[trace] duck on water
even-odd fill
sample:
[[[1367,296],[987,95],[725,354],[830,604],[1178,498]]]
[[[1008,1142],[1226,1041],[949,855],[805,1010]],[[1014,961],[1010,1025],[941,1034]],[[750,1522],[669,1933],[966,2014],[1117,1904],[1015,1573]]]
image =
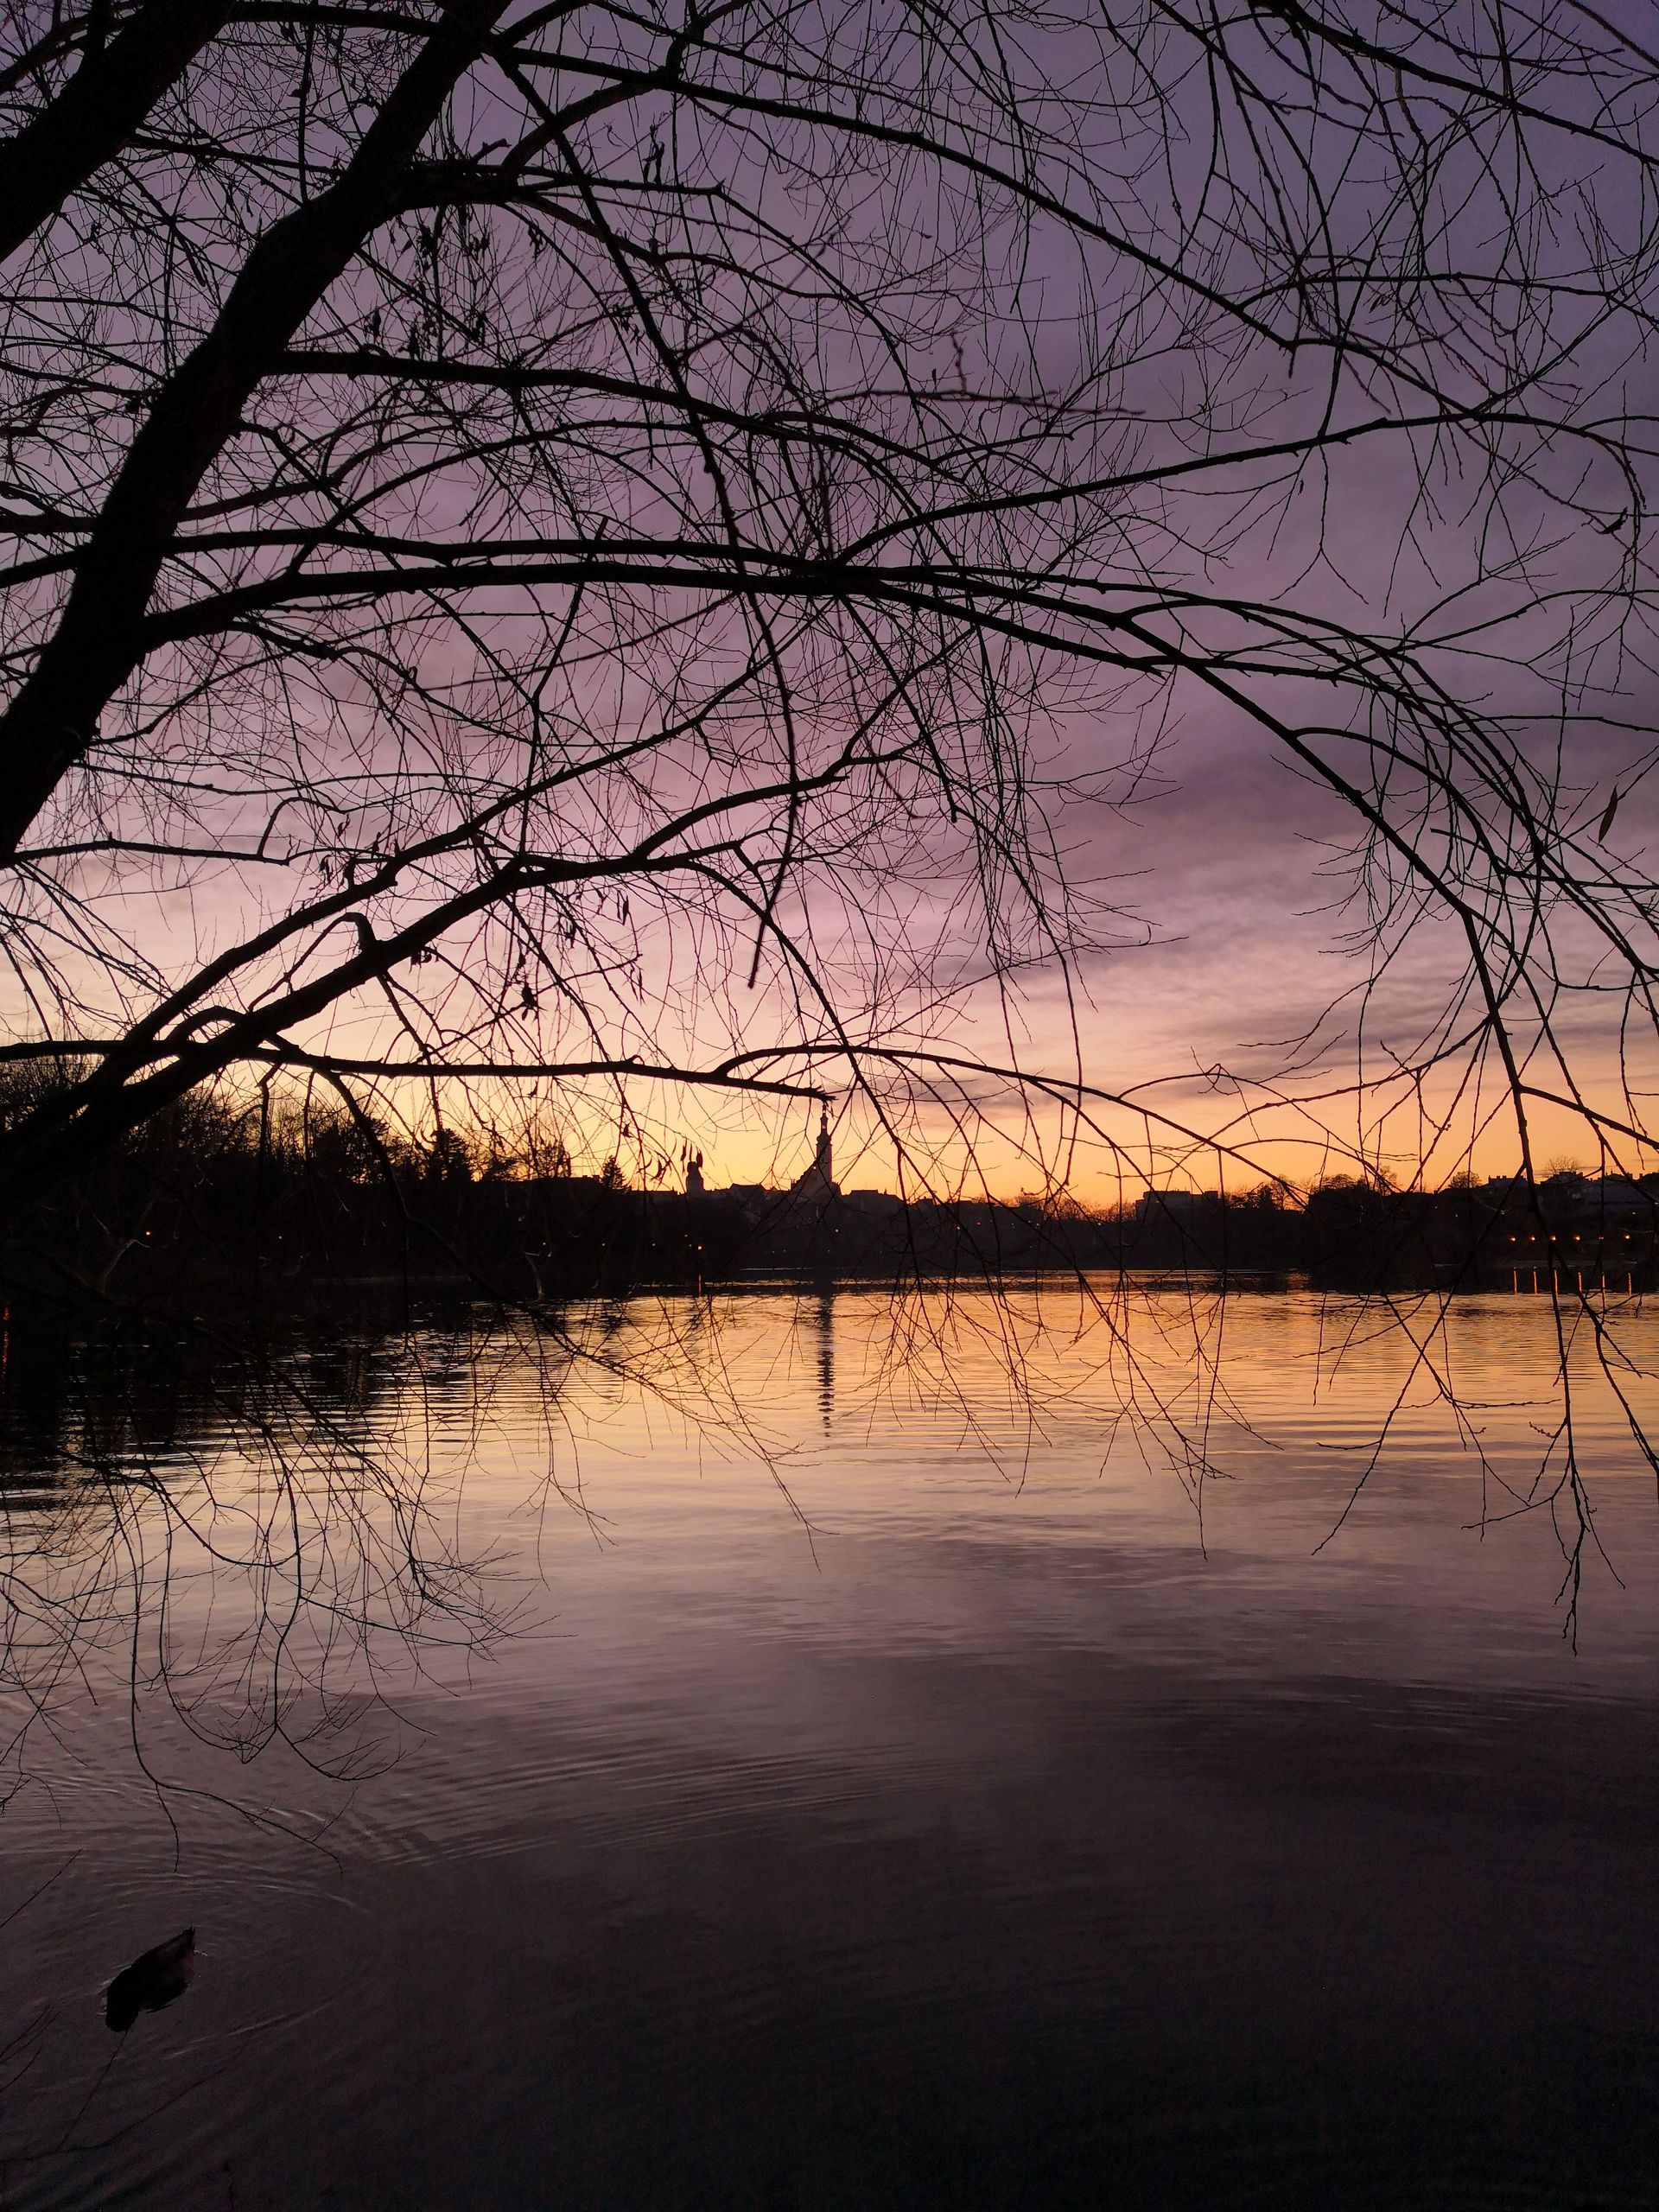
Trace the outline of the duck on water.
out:
[[[192,1925],[173,1938],[145,1952],[116,1976],[106,1991],[105,2023],[111,2031],[124,2033],[133,2025],[141,2012],[157,2012],[175,2000],[188,1988],[194,1968],[195,1929]]]

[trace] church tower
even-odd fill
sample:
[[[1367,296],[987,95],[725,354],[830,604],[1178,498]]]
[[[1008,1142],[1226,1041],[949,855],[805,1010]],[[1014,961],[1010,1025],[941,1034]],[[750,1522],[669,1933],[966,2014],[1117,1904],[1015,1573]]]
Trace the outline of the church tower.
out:
[[[832,1149],[826,1105],[821,1109],[821,1122],[813,1163],[791,1185],[791,1195],[797,1199],[821,1202],[840,1195],[833,1177]]]

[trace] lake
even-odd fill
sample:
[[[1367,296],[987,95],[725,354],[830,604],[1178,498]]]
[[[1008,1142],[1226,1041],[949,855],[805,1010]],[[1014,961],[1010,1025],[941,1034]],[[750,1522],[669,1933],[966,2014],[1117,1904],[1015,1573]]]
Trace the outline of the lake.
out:
[[[448,1316],[404,1338],[358,1330],[294,1348],[286,1395],[230,1363],[174,1377],[165,1350],[41,1370],[6,1347],[7,1796],[0,1834],[0,2206],[223,2208],[1062,2206],[1623,2209],[1659,2202],[1659,1503],[1581,1319],[1568,1357],[1579,1458],[1593,1518],[1572,1640],[1563,1586],[1576,1516],[1525,1499],[1560,1473],[1554,1326],[1545,1299],[1469,1298],[1448,1307],[1104,1286],[938,1298],[766,1289],[582,1309],[550,1333]],[[103,2008],[116,1971],[190,1924],[197,1941],[189,1986],[116,2034]],[[1619,1316],[1635,1408],[1658,1413],[1659,1314]]]

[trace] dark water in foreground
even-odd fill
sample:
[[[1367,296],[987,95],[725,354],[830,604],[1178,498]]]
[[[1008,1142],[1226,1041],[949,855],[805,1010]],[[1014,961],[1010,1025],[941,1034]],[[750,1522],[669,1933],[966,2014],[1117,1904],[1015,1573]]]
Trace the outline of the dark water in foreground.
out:
[[[12,1540],[38,1546],[14,1662],[42,1705],[0,1834],[0,2190],[3,2207],[946,2206],[1615,2208],[1659,2204],[1659,1509],[1601,1394],[1582,1408],[1599,1529],[1624,1584],[1592,1561],[1576,1657],[1561,1639],[1560,1552],[1540,1513],[1478,1531],[1481,1471],[1420,1372],[1382,1468],[1325,1550],[1374,1424],[1411,1377],[1394,1333],[1295,1296],[1230,1301],[1223,1350],[1240,1426],[1188,1362],[1180,1300],[1137,1313],[1127,1353],[1104,1322],[1033,1357],[1046,1418],[1028,1433],[973,1308],[942,1350],[881,1368],[892,1335],[880,1300],[734,1299],[712,1329],[688,1306],[614,1316],[606,1356],[639,1357],[666,1323],[681,1340],[656,1371],[729,1388],[782,1454],[772,1472],[620,1376],[550,1369],[525,1348],[445,1338],[317,1361],[313,1386],[343,1439],[315,1487],[369,1446],[428,1478],[431,1535],[495,1547],[491,1602],[520,1608],[493,1655],[468,1652],[463,1623],[423,1656],[360,1630],[397,1599],[329,1515],[284,1515],[268,1470],[205,1415],[173,1454],[169,1495],[111,1508],[19,1491]],[[1446,1344],[1487,1453],[1491,1508],[1536,1464],[1550,1415],[1548,1318],[1535,1301],[1467,1301]],[[193,1923],[195,1976],[182,1997],[114,2036],[102,2009],[115,1970]],[[198,1738],[244,1726],[272,1663],[307,1759],[278,1745],[245,1764]],[[1131,1358],[1141,1395],[1172,1391],[1175,1425],[1138,1435],[1109,1419]],[[1222,1475],[1196,1485],[1176,1437],[1205,1423]],[[292,1614],[294,1560],[334,1611]],[[316,1770],[355,1757],[384,1768],[348,1788]],[[69,1670],[61,1630],[71,1592],[86,1626]],[[1659,1314],[1629,1324],[1630,1345],[1659,1353]],[[143,1551],[142,1624],[123,1612]],[[154,1680],[162,1636],[176,1704]]]

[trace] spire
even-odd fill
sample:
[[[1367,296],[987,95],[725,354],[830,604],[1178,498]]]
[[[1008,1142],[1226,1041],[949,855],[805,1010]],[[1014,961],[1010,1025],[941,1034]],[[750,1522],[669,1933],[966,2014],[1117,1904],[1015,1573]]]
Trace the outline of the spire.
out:
[[[838,1193],[833,1177],[832,1147],[826,1103],[821,1109],[820,1126],[813,1163],[794,1181],[791,1193],[797,1198],[823,1200],[836,1197]]]

